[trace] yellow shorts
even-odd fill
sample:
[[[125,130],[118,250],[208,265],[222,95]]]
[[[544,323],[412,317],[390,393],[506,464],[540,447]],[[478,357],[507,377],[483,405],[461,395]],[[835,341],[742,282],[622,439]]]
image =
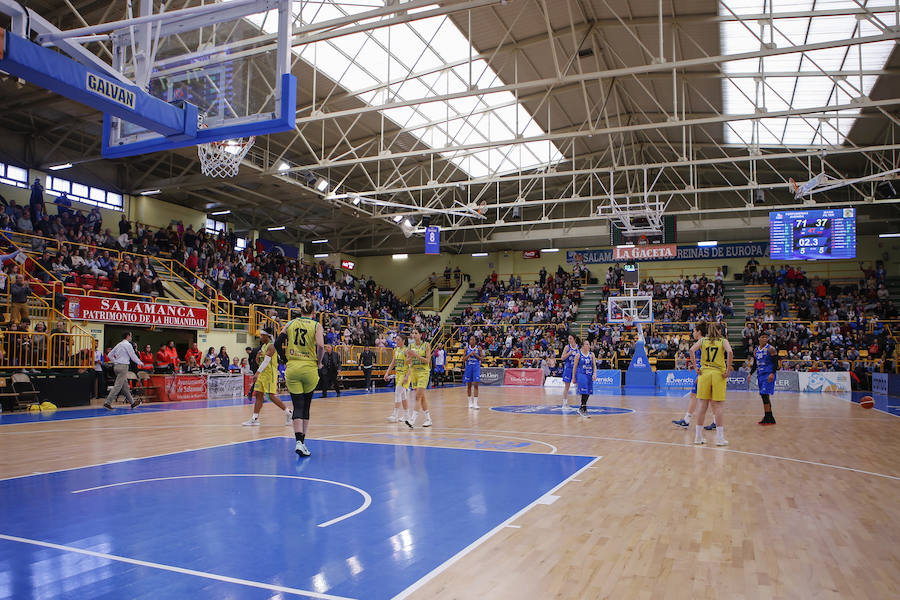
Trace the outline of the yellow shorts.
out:
[[[254,385],[254,391],[263,393],[264,394],[277,394],[278,391],[277,386],[277,372],[272,372],[267,369],[267,373],[259,375]]]
[[[312,362],[293,360],[288,360],[285,372],[285,382],[289,392],[292,394],[301,394],[313,392],[319,384],[319,376],[317,364]]]
[[[395,375],[395,387],[400,388],[409,388],[410,386],[411,376],[407,382],[408,371],[398,371]]]
[[[430,374],[428,370],[411,369],[410,372],[410,383],[409,387],[415,389],[424,389],[428,386]]]
[[[703,369],[697,380],[697,399],[716,401],[724,401],[726,397],[727,381],[723,372],[712,369]]]

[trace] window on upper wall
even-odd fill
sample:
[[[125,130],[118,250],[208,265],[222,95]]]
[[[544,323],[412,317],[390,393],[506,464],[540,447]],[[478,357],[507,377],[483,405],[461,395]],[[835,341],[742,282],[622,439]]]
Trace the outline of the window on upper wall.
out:
[[[247,246],[247,242],[246,238],[238,237],[236,240],[234,250],[238,252],[245,250]]]
[[[122,212],[124,208],[122,195],[117,193],[56,177],[48,175],[45,184],[45,191],[48,195],[55,196],[65,193],[70,200],[90,205]]]
[[[206,223],[206,231],[210,233],[217,234],[220,232],[224,233],[226,230],[226,223],[219,221],[213,219],[207,218]]]
[[[0,163],[0,183],[21,188],[28,188],[28,170],[26,169],[3,163]]]

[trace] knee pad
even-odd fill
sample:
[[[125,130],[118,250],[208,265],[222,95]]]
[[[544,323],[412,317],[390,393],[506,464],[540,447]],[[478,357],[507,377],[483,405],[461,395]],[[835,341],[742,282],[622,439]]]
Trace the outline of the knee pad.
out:
[[[293,405],[292,419],[297,420],[295,419],[309,420],[310,408],[313,392],[302,394],[290,393]]]

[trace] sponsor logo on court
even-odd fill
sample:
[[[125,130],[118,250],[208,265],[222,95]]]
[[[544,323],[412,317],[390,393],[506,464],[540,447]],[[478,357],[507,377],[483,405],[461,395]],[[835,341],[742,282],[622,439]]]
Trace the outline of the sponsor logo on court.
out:
[[[499,406],[490,408],[492,411],[505,412],[519,414],[558,415],[578,415],[578,408],[573,406],[547,405],[510,405],[508,406]],[[588,414],[595,415],[615,415],[633,413],[633,409],[617,407],[599,406],[587,406]]]
[[[91,73],[86,73],[86,86],[89,91],[118,103],[131,109],[135,109],[135,93],[122,86]]]

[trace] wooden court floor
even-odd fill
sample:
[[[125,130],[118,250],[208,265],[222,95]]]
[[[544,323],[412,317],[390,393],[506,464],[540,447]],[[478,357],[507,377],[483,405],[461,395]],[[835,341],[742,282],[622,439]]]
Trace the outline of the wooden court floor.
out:
[[[316,439],[473,448],[472,440],[497,441],[496,449],[603,457],[558,490],[555,503],[537,505],[441,570],[422,581],[409,597],[446,599],[601,598],[747,598],[900,598],[900,419],[831,395],[778,394],[772,399],[778,426],[763,428],[755,425],[761,416],[760,398],[749,392],[730,392],[724,413],[728,448],[716,448],[712,431],[706,447],[694,447],[690,433],[670,425],[686,410],[687,398],[642,396],[593,396],[590,405],[631,408],[633,413],[582,418],[573,415],[497,412],[491,406],[557,404],[561,394],[532,388],[482,387],[480,411],[467,410],[464,388],[429,390],[434,428],[412,430],[386,422],[394,395],[387,393],[314,400],[309,444],[315,461]],[[267,402],[259,428],[240,427],[251,411],[248,406],[136,413],[119,416],[0,426],[0,477],[4,478],[276,436],[293,437],[280,412]]]

